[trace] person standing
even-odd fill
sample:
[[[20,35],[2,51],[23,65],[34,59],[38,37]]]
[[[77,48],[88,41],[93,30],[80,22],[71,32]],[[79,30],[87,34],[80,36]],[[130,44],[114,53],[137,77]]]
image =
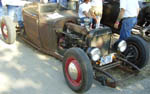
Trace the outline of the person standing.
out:
[[[44,4],[48,3],[49,0],[40,0],[40,3],[46,3]]]
[[[53,3],[58,3],[58,0],[48,0],[48,2]]]
[[[81,23],[84,23],[84,19],[86,18],[90,18],[89,13],[89,9],[90,11],[91,5],[90,0],[84,0],[83,3],[80,4],[79,7],[78,15],[81,21]]]
[[[120,35],[119,41],[124,40],[125,40],[129,37],[131,36],[131,32],[132,28],[136,25],[137,21],[137,17],[139,13],[139,7],[138,0],[120,0],[120,12],[118,17],[114,25],[114,28],[118,29],[119,24],[121,24]],[[122,23],[119,22],[122,20]]]
[[[91,3],[91,7],[90,11],[89,11],[92,17],[93,18],[96,25],[96,26],[93,27],[99,28],[100,27],[100,23],[102,16],[103,9],[103,5],[102,0],[92,0]]]
[[[25,2],[21,0],[2,0],[2,5],[7,7],[7,13],[10,18],[14,21],[15,16],[17,17],[18,25],[19,23],[19,28],[23,28],[24,27],[22,15],[22,8],[25,4]]]
[[[0,1],[0,20],[2,18],[3,14],[3,9],[1,0]]]

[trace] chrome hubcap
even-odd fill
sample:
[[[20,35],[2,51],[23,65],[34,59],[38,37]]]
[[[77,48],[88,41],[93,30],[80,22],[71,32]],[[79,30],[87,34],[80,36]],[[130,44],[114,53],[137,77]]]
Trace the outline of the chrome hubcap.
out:
[[[68,68],[69,73],[70,77],[74,80],[76,80],[78,75],[78,71],[74,63],[72,62],[71,62]]]

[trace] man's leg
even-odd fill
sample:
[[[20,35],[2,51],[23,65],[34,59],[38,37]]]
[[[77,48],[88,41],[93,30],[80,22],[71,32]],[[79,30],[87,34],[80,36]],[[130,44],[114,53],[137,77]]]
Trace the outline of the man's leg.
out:
[[[89,19],[89,21],[90,21],[88,25],[89,25],[90,29],[91,27],[92,22],[93,24],[93,19],[91,18],[83,17],[81,18],[80,19],[80,24],[81,26],[85,26],[85,19]]]
[[[100,22],[102,17],[100,16],[96,16],[97,19],[96,28],[100,28]]]
[[[137,18],[130,18],[128,19],[124,19],[122,22],[122,24],[120,32],[120,36],[119,40],[118,40],[113,44],[112,48],[113,50],[117,50],[118,44],[121,40],[125,40],[129,37],[131,36],[131,32],[132,28],[136,25],[137,21]]]
[[[0,20],[2,18],[3,14],[3,10],[1,0],[0,2]]]
[[[122,22],[122,24],[120,32],[120,36],[119,40],[125,40],[129,37],[131,36],[131,32],[132,28],[136,25],[137,21],[137,18],[126,18],[128,19],[124,19]]]
[[[8,16],[14,21],[15,15],[17,16],[17,20],[19,25],[19,27],[23,27],[24,26],[23,23],[22,12],[22,8],[18,6],[7,5]]]
[[[17,7],[15,7],[17,6],[7,5],[7,12],[9,17],[14,21],[15,17],[15,15]]]
[[[17,20],[20,28],[24,27],[23,20],[22,11],[22,7],[18,7],[17,10],[17,14],[16,12],[17,18]]]

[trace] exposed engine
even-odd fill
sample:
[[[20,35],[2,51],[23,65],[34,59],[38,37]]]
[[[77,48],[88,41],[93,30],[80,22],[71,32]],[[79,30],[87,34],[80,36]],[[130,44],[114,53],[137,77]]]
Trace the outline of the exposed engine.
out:
[[[71,48],[72,47],[76,47],[85,48],[87,45],[85,39],[86,36],[83,35],[75,32],[68,29],[65,29],[67,30],[63,32],[63,36],[59,39],[59,42],[60,46],[64,48],[65,49]]]

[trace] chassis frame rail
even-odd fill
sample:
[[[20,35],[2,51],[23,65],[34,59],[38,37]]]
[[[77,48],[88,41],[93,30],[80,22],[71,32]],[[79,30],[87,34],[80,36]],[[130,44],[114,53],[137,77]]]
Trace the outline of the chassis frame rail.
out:
[[[100,77],[95,75],[95,79],[102,83],[102,85],[105,85],[113,88],[117,88],[116,87],[119,83],[124,81],[128,79],[129,78],[134,76],[140,72],[140,70],[137,66],[126,59],[123,58],[119,56],[115,56],[118,57],[115,59],[120,60],[118,62],[114,62],[100,67],[98,66],[93,66],[93,69],[97,71],[98,72],[102,73],[103,74],[107,77],[111,79],[111,81],[107,79],[104,77],[103,76],[103,80],[102,78],[101,80],[102,76]],[[124,79],[120,80],[118,80],[115,78],[109,73],[104,70],[106,70],[114,68],[115,67],[117,67],[123,71],[126,71],[132,74],[128,76]],[[135,69],[133,70],[127,70],[130,69],[124,66],[123,67],[123,63],[125,63],[129,65],[133,68]]]

